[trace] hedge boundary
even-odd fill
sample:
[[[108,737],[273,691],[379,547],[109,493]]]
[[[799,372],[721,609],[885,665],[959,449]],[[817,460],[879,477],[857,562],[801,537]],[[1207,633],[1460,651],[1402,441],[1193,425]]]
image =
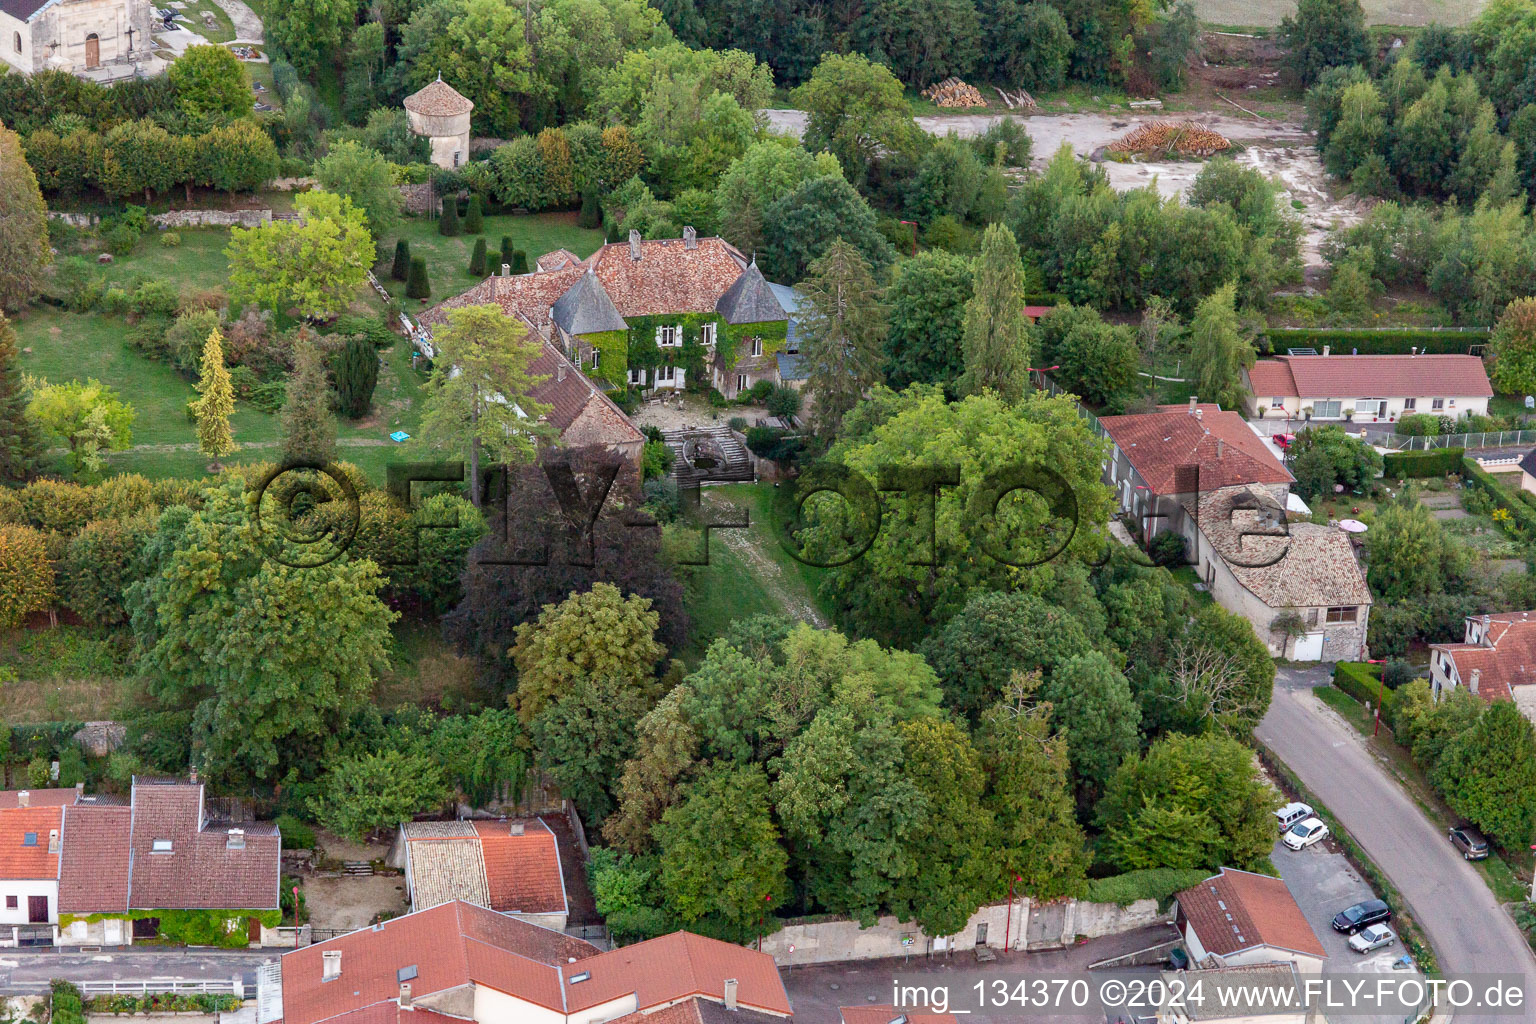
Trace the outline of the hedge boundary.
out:
[[[1269,328],[1263,332],[1275,353],[1283,353],[1286,348],[1306,345],[1316,348],[1324,344],[1339,348],[1358,350],[1358,354],[1411,354],[1416,347],[1419,354],[1468,354],[1471,346],[1488,342],[1491,332],[1485,330],[1469,331],[1436,331],[1395,329]]]
[[[1462,462],[1462,476],[1465,483],[1475,485],[1489,497],[1497,508],[1505,509],[1511,520],[1502,525],[1518,539],[1536,537],[1536,509],[1525,502],[1518,500],[1472,458],[1463,457]]]
[[[1382,699],[1381,666],[1362,662],[1337,662],[1334,670],[1333,685],[1363,704],[1368,704],[1374,708],[1380,700],[1382,717],[1390,721],[1395,694],[1388,689]]]
[[[1160,911],[1177,893],[1197,885],[1216,872],[1203,869],[1154,868],[1136,870],[1113,876],[1088,880],[1087,900],[1097,903],[1114,903],[1124,907],[1142,899],[1157,899]]]
[[[1464,449],[1457,447],[1419,451],[1395,452],[1384,455],[1384,476],[1397,479],[1428,478],[1461,473]]]

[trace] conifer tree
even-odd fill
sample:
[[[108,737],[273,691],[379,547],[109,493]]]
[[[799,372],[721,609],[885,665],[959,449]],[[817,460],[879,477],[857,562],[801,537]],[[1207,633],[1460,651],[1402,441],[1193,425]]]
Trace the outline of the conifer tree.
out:
[[[427,267],[425,259],[421,257],[413,257],[411,263],[410,272],[406,290],[406,294],[409,298],[422,299],[429,297],[430,293],[430,287],[427,274]]]
[[[479,195],[472,195],[469,200],[467,211],[463,223],[463,229],[466,234],[473,235],[481,235],[484,229],[481,199]]]
[[[482,277],[486,275],[487,249],[486,240],[482,237],[476,240],[468,270],[471,275]]]
[[[210,459],[210,471],[216,472],[220,470],[219,459],[238,450],[233,438],[229,419],[234,409],[234,396],[231,378],[224,362],[221,333],[216,328],[208,337],[203,352],[200,378],[197,389],[202,397],[194,404],[200,452]]]
[[[342,413],[352,418],[362,417],[368,412],[377,382],[379,360],[377,351],[367,337],[353,336],[347,340],[337,357],[335,374],[338,405]]]
[[[974,270],[972,296],[965,308],[962,342],[965,369],[957,385],[960,393],[970,395],[990,388],[1010,403],[1018,400],[1027,388],[1032,345],[1029,321],[1024,312],[1023,270],[1015,237],[1005,225],[994,223],[986,229]]]
[[[511,261],[512,273],[516,275],[527,274],[529,271],[529,265],[527,255],[524,250],[518,249],[513,252],[513,257]]]
[[[806,388],[814,396],[816,432],[829,440],[837,434],[844,417],[882,377],[883,347],[888,321],[870,265],[856,248],[839,238],[808,269],[808,278],[799,285],[804,297],[799,327],[803,337],[802,350],[808,371]]]
[[[503,236],[500,243],[499,260],[499,264],[503,264],[510,267],[514,261],[515,248],[511,236]],[[500,273],[500,266],[498,265],[497,272]]]
[[[457,199],[454,195],[443,198],[442,212],[439,222],[439,230],[441,235],[447,237],[455,237],[461,234],[461,224],[458,216]]]
[[[23,389],[15,331],[7,318],[0,312],[0,480],[23,480],[31,474],[42,451],[42,444],[35,423],[25,413],[28,398]]]
[[[591,229],[599,228],[602,223],[602,210],[596,194],[588,190],[582,197],[582,203],[578,219],[578,226]]]
[[[397,241],[391,272],[391,279],[404,282],[408,277],[411,260],[408,242],[403,238]]]
[[[336,421],[331,408],[332,397],[321,352],[307,337],[302,337],[295,349],[295,367],[288,380],[286,400],[282,413],[284,436],[283,451],[287,463],[310,462],[324,464],[334,461],[336,444]]]

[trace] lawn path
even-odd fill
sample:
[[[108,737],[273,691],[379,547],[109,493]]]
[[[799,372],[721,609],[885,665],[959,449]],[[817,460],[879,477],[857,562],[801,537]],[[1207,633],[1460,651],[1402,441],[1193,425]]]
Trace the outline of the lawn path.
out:
[[[759,520],[751,520],[750,511],[737,503],[711,494],[713,503],[732,513],[747,512],[752,525],[748,530],[722,529],[711,531],[711,538],[719,538],[751,568],[758,582],[789,616],[819,628],[826,628],[828,623],[818,610],[802,583],[785,575],[778,563],[761,549],[762,544],[775,543],[767,524]]]

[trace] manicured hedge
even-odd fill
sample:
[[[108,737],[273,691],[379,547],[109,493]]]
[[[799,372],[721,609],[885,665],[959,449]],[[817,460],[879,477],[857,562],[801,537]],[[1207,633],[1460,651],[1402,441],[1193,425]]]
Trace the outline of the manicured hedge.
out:
[[[1518,537],[1536,537],[1536,510],[1526,503],[1512,499],[1510,491],[1506,490],[1495,478],[1470,458],[1462,458],[1462,474],[1465,485],[1474,486],[1482,490],[1496,505],[1509,513],[1510,521],[1504,523],[1505,529]]]
[[[1384,456],[1384,476],[1396,479],[1427,478],[1457,473],[1461,472],[1464,448],[1455,447],[1429,450],[1389,453]]]
[[[1383,701],[1380,679],[1380,666],[1361,662],[1340,662],[1335,665],[1333,685],[1363,704],[1368,703],[1373,707],[1382,702],[1381,712],[1383,717],[1390,719],[1394,692],[1387,690]]]
[[[1087,898],[1090,902],[1114,903],[1124,907],[1140,899],[1155,899],[1161,907],[1177,893],[1196,885],[1216,872],[1201,869],[1158,868],[1137,870],[1109,877],[1089,880]]]
[[[1264,331],[1274,352],[1281,354],[1289,347],[1312,347],[1320,350],[1325,345],[1331,346],[1332,354],[1349,354],[1357,349],[1359,354],[1410,354],[1416,347],[1419,353],[1446,354],[1467,354],[1471,345],[1488,343],[1488,331],[1452,331],[1345,329],[1316,328],[1301,329],[1273,328]]]

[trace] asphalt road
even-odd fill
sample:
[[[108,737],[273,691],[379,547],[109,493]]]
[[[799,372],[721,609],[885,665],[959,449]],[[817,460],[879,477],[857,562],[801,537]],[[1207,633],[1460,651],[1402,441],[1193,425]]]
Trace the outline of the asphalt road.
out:
[[[1271,707],[1255,732],[1350,831],[1401,893],[1436,952],[1445,973],[1525,975],[1528,996],[1536,998],[1536,961],[1515,925],[1476,872],[1369,753],[1358,733],[1318,700],[1310,690],[1329,681],[1328,668],[1279,669]],[[1524,1016],[1455,1015],[1456,1024],[1536,1019],[1536,1008],[1528,1007]]]

